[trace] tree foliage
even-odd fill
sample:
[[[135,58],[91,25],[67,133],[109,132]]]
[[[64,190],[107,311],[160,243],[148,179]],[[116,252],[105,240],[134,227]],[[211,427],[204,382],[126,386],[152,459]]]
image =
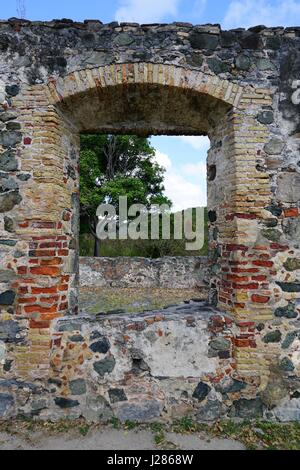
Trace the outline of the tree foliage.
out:
[[[81,229],[81,234],[90,231],[95,237],[95,230],[97,222],[96,215],[97,207],[102,203],[110,203],[118,209],[119,196],[128,196],[128,206],[136,203],[143,204],[148,208],[153,204],[167,204],[171,207],[171,202],[164,194],[164,169],[155,162],[155,150],[150,144],[149,139],[132,135],[82,135],[81,140],[80,173]]]

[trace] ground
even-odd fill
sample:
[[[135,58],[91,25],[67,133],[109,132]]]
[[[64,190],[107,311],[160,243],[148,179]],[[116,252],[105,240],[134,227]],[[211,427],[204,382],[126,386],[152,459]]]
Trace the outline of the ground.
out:
[[[207,294],[204,290],[196,289],[170,289],[148,288],[115,288],[93,287],[81,287],[80,292],[79,307],[86,312],[96,314],[101,312],[138,313],[144,310],[155,310],[178,304],[182,302],[192,300],[190,299],[202,300],[206,299]]]
[[[24,421],[18,420],[0,423],[0,450],[79,450],[183,450],[300,450],[300,423],[280,424],[261,422],[246,422],[240,423],[229,421],[206,425],[193,423],[188,417],[167,425],[155,423],[144,425],[137,425],[131,422],[121,424],[116,419],[105,425],[90,425],[83,420],[71,421],[61,421],[57,423]]]

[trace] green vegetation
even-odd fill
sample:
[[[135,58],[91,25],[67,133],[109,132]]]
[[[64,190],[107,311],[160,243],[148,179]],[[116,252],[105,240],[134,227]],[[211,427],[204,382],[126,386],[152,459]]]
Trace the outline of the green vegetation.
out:
[[[81,426],[80,425],[79,430],[80,434],[85,437],[88,433],[90,429],[90,425],[86,424],[85,424]]]
[[[300,450],[300,422],[284,423],[276,423],[261,421],[246,421],[238,423],[232,420],[219,421],[213,424],[200,424],[195,422],[189,417],[184,417],[169,424],[156,423],[146,424],[138,424],[129,420],[123,424],[116,418],[112,418],[107,425],[95,424],[88,424],[84,419],[74,420],[63,420],[56,422],[49,422],[18,419],[7,421],[0,421],[0,432],[7,433],[33,443],[31,437],[34,432],[44,433],[47,436],[54,436],[60,434],[62,439],[64,434],[73,433],[77,433],[82,436],[86,436],[89,431],[98,430],[104,430],[110,427],[122,431],[134,430],[136,432],[143,430],[149,430],[152,432],[154,441],[157,446],[161,448],[174,448],[174,443],[166,441],[166,432],[172,432],[177,434],[192,435],[194,434],[203,439],[211,438],[232,439],[243,443],[248,450]]]
[[[165,431],[188,435],[196,434],[203,438],[205,437],[236,440],[244,444],[247,450],[300,450],[300,422],[284,423],[285,424],[260,421],[246,421],[239,423],[232,420],[228,420],[217,422],[213,424],[201,424],[194,422],[189,416],[176,420],[170,425],[152,424],[151,429],[154,434],[154,438],[157,445],[166,447],[169,443],[165,441]]]
[[[129,257],[135,257],[158,258],[165,256],[206,256],[208,253],[208,219],[207,210],[205,207],[204,218],[204,228],[205,232],[204,245],[200,251],[186,251],[185,246],[186,240],[176,240],[172,239],[168,240],[105,240],[101,241],[101,256],[106,257],[116,257],[120,256]],[[85,233],[80,233],[80,256],[93,256],[94,252],[94,238],[91,234]],[[171,234],[174,220],[174,215],[171,213]]]
[[[119,419],[115,417],[112,417],[110,420],[110,425],[115,429],[120,429],[122,425]]]
[[[79,308],[91,314],[96,314],[100,312],[105,312],[121,310],[127,313],[133,313],[140,312],[144,310],[158,310],[171,305],[178,304],[182,302],[187,301],[193,298],[202,299],[206,299],[207,293],[205,289],[199,291],[199,288],[183,289],[137,288],[110,288],[90,286],[92,287],[80,287]]]
[[[152,432],[154,435],[154,441],[157,446],[162,446],[165,442],[165,426],[159,423],[152,423],[150,426],[150,428]]]
[[[282,424],[262,421],[237,423],[230,421],[225,421],[215,424],[210,430],[211,434],[216,437],[221,437],[234,439],[243,443],[247,449],[252,450],[262,449],[263,450],[300,450],[300,422]]]
[[[186,240],[176,240],[172,239],[174,228],[174,213],[170,217],[171,240],[105,240],[101,241],[96,238],[97,219],[96,214],[97,207],[102,203],[109,203],[113,205],[118,213],[119,196],[128,196],[128,207],[137,203],[142,204],[148,209],[153,205],[160,205],[167,204],[170,208],[172,203],[164,194],[164,169],[155,162],[155,149],[151,147],[149,139],[132,135],[82,135],[81,140],[80,173],[80,256],[100,256],[115,257],[119,256],[159,258],[165,256],[183,256],[206,255],[208,250],[208,237],[207,210],[205,210],[205,244],[201,250],[193,252],[185,249]],[[193,215],[193,229],[195,229],[195,209]],[[160,217],[160,236],[162,232],[162,221]]]
[[[102,203],[110,203],[118,210],[119,196],[127,196],[128,206],[139,203],[145,205],[148,209],[153,204],[159,205],[166,204],[171,205],[171,201],[163,194],[164,190],[163,182],[164,178],[164,169],[155,162],[155,149],[151,147],[149,139],[132,135],[82,135],[81,140],[80,171],[80,193],[81,233],[91,233],[94,239],[94,255],[98,256],[100,252],[100,243],[96,236],[97,219],[96,214],[97,207]]]

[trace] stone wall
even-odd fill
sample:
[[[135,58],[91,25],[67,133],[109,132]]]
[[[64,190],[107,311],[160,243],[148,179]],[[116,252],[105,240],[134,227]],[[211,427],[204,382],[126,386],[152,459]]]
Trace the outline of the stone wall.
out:
[[[300,342],[299,329],[286,333],[283,325],[273,327],[269,325],[267,331],[259,330],[253,334],[251,348],[256,341],[266,346],[278,344],[281,349],[280,362],[271,369],[272,382],[262,389],[259,377],[240,375],[235,366],[234,353],[236,345],[236,326],[233,319],[202,303],[192,302],[160,311],[134,315],[108,315],[69,317],[60,318],[55,324],[52,335],[51,368],[47,381],[38,378],[33,382],[17,380],[0,379],[0,418],[8,419],[17,415],[28,418],[59,420],[64,418],[73,419],[82,417],[92,422],[107,422],[113,417],[123,421],[151,422],[168,421],[188,416],[199,422],[212,422],[226,417],[247,419],[258,418],[281,421],[300,420],[299,382],[295,381],[294,361]],[[292,343],[294,353],[288,352]]]
[[[142,25],[127,23],[102,24],[98,21],[74,22],[66,20],[43,23],[12,19],[0,22],[0,333],[1,382],[0,411],[6,416],[6,408],[21,412],[24,402],[37,410],[49,406],[39,400],[51,392],[56,363],[56,322],[59,317],[78,313],[78,268],[79,176],[80,132],[131,132],[139,134],[208,135],[211,141],[208,159],[208,178],[210,302],[233,319],[232,366],[242,381],[256,385],[246,389],[241,399],[256,402],[265,394],[283,392],[288,407],[297,406],[300,389],[299,331],[300,295],[300,196],[299,192],[300,104],[299,72],[300,68],[300,28],[256,28],[222,31],[219,25],[193,25],[185,23]],[[81,354],[69,363],[64,375],[66,381],[77,380],[78,366],[85,362]],[[64,383],[58,402],[69,406],[70,388]],[[64,348],[64,360],[68,360],[75,348],[72,342]],[[220,376],[227,374],[227,365],[220,363]],[[57,414],[50,400],[48,417]]]
[[[123,257],[117,258],[109,258],[103,257],[99,258],[85,257],[80,257],[80,286],[86,286],[109,287],[129,287],[166,288],[170,289],[175,288],[181,289],[197,287],[208,287],[209,267],[207,257],[167,257],[156,259]]]

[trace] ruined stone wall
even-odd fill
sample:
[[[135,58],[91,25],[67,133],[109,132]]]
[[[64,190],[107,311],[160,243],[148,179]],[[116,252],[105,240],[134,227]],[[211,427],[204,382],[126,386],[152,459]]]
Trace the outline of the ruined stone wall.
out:
[[[0,304],[0,416],[19,412],[24,395],[29,407],[40,390],[68,400],[68,381],[77,379],[77,361],[72,364],[60,393],[51,385],[57,374],[52,356],[58,343],[56,319],[78,311],[79,132],[133,132],[141,135],[162,134],[208,135],[213,143],[208,158],[208,198],[210,229],[210,302],[233,319],[231,368],[221,368],[203,381],[208,384],[219,382],[224,374],[256,386],[241,392],[241,398],[247,402],[267,393],[269,409],[284,399],[297,411],[300,386],[299,338],[300,258],[299,238],[300,222],[299,164],[300,102],[299,81],[300,59],[300,28],[266,28],[261,26],[245,30],[222,31],[218,25],[193,26],[184,22],[167,25],[103,24],[97,21],[74,23],[69,20],[33,23],[14,19],[0,22]],[[65,401],[58,400],[49,402],[48,416],[55,415]],[[65,349],[66,359],[74,348],[72,341]],[[41,407],[35,404],[32,415],[39,415]],[[85,365],[86,357],[80,353],[79,364]]]
[[[166,257],[157,259],[124,257],[116,258],[108,258],[104,257],[98,258],[84,257],[80,257],[80,286],[115,287],[137,287],[179,289],[185,289],[197,287],[208,287],[209,269],[207,257]]]

